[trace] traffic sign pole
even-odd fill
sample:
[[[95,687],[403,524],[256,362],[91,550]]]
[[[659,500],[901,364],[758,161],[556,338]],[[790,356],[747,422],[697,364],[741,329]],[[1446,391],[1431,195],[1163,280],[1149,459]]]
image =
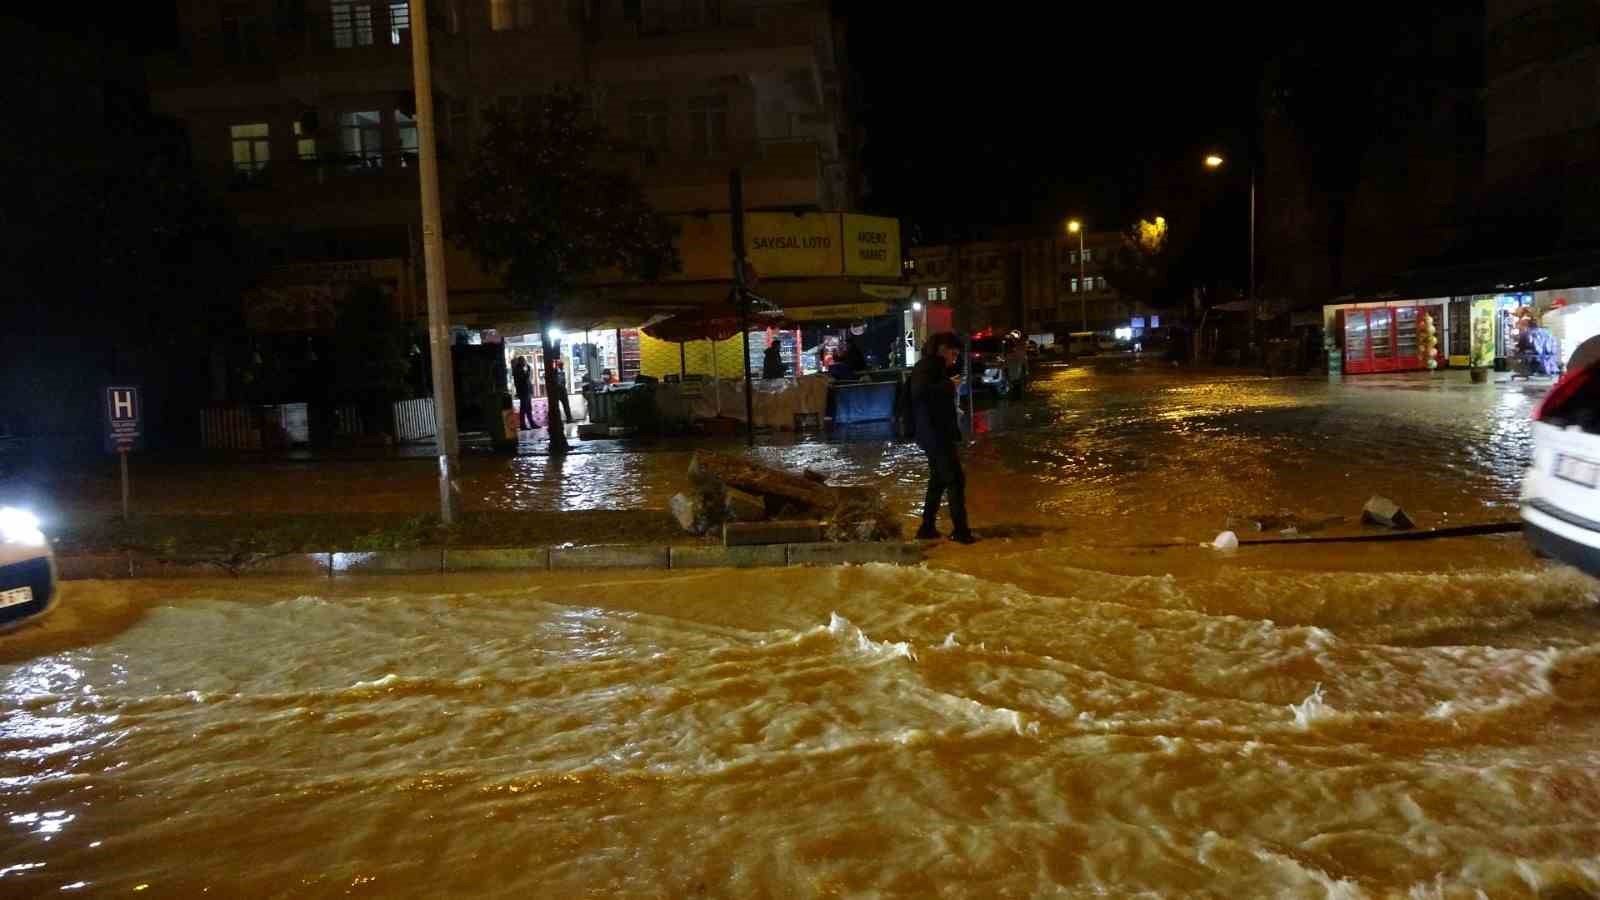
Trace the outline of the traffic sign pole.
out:
[[[128,455],[127,448],[119,450],[121,477],[121,501],[123,522],[127,523],[129,519],[129,482]]]

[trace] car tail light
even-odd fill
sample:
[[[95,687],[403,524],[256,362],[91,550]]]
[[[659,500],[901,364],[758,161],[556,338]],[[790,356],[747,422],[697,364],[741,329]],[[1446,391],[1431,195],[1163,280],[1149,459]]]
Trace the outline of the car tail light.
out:
[[[1558,417],[1564,418],[1565,409],[1580,392],[1596,381],[1597,366],[1589,366],[1579,369],[1569,370],[1549,391],[1535,409],[1532,418],[1536,421],[1544,421]]]

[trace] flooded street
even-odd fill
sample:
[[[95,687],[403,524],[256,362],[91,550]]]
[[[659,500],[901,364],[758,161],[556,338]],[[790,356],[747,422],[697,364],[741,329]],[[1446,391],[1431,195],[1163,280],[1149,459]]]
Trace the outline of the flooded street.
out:
[[[967,460],[972,517],[984,543],[936,548],[926,566],[301,581],[73,582],[45,625],[0,639],[0,896],[87,895],[633,897],[1033,896],[1578,897],[1600,892],[1600,582],[1533,559],[1517,537],[1204,550],[1219,529],[1286,513],[1322,534],[1357,533],[1361,504],[1374,492],[1394,498],[1424,527],[1512,520],[1538,387],[1468,385],[1463,374],[1347,381],[1045,372],[1031,400],[988,418]],[[264,463],[233,475],[175,465],[146,475],[149,502],[168,512],[355,508],[423,512],[433,500],[430,461],[371,464]],[[661,507],[681,485],[688,449],[617,453],[603,448],[566,457],[471,458],[465,467],[468,506],[523,509]],[[885,488],[909,516],[921,497],[923,469],[914,446],[863,441],[761,447],[762,457]],[[65,511],[97,506],[93,487],[61,500]]]

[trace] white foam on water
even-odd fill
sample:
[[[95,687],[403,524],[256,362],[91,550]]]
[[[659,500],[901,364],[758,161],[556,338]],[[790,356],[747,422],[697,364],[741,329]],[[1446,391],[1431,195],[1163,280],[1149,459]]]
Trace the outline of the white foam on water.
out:
[[[874,641],[847,619],[835,613],[830,613],[830,620],[826,628],[827,632],[849,645],[862,654],[881,659],[903,658],[916,663],[917,657],[909,641],[889,642]]]
[[[1303,730],[1309,730],[1315,721],[1332,718],[1338,715],[1337,711],[1325,703],[1321,683],[1317,683],[1311,694],[1300,703],[1290,705],[1289,709],[1293,714],[1296,726]]]

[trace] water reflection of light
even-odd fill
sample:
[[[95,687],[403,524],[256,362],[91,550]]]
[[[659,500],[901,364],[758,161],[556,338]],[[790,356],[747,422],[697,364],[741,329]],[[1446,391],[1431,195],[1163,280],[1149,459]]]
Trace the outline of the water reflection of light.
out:
[[[12,815],[8,820],[8,824],[26,828],[35,834],[44,835],[46,839],[62,831],[65,826],[77,817],[63,810],[56,810],[40,813],[25,813]]]
[[[39,862],[37,863],[28,863],[16,864],[2,868],[0,868],[0,880],[10,875],[45,867],[47,863]]]

